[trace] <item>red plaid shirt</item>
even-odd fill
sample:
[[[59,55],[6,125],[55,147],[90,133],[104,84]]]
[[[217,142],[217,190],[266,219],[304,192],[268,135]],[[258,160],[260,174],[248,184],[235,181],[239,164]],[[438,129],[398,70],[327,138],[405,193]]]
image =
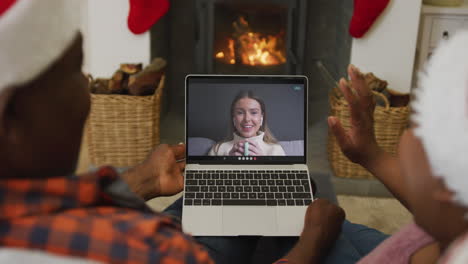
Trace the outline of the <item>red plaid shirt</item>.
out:
[[[102,168],[97,173],[76,177],[62,177],[43,179],[14,179],[0,180],[0,244],[6,247],[37,249],[60,255],[70,255],[110,263],[213,263],[206,251],[189,236],[182,233],[180,225],[170,217],[153,212],[147,208],[131,208],[121,205],[110,195],[103,191],[110,185],[118,180],[116,172],[109,168]]]

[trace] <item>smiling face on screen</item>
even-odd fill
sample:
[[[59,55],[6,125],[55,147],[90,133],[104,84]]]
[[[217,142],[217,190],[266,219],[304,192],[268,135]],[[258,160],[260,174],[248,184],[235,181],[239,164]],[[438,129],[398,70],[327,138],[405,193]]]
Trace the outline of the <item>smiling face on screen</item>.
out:
[[[238,135],[243,137],[248,138],[256,136],[258,131],[261,129],[263,121],[263,113],[262,108],[260,104],[257,100],[250,98],[246,97],[240,99],[235,103],[232,115],[233,115],[233,123],[236,131]]]

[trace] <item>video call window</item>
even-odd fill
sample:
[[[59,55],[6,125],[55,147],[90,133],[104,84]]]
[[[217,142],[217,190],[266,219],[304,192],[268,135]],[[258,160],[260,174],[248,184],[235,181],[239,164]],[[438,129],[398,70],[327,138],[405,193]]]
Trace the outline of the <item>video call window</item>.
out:
[[[304,84],[290,83],[260,83],[256,84],[203,82],[198,81],[190,84],[187,96],[187,136],[188,156],[227,156],[242,157],[273,156],[304,156],[305,120],[305,98]]]

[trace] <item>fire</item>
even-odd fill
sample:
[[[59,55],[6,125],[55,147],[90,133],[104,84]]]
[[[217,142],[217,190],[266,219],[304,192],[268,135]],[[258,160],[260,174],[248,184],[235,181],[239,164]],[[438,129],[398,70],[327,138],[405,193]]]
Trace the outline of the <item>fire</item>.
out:
[[[216,58],[226,63],[233,64],[240,63],[253,66],[260,65],[278,65],[286,62],[285,52],[280,48],[279,42],[282,40],[280,36],[270,36],[272,35],[265,36],[260,33],[252,31],[247,21],[242,16],[233,24],[235,31],[232,38],[227,38],[227,46],[224,51],[218,51],[215,55]]]

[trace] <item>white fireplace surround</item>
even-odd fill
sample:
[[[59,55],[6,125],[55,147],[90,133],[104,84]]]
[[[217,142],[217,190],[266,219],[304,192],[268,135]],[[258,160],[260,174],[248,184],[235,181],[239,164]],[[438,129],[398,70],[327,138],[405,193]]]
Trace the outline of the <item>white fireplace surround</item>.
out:
[[[135,35],[129,31],[127,24],[127,20],[129,8],[129,0],[83,0],[84,3],[82,13],[82,25],[81,29],[84,37],[84,49],[85,57],[83,71],[91,74],[95,77],[110,77],[122,62],[133,63],[140,63],[148,64],[151,58],[150,49],[150,36],[149,32],[139,35]]]
[[[411,84],[421,9],[421,1],[393,0],[371,30],[361,39],[354,39],[351,54],[351,62],[365,71],[372,71],[378,76],[389,81],[393,89],[403,92],[410,92]],[[150,50],[150,36],[149,32],[139,35],[132,34],[127,27],[127,19],[129,7],[129,0],[84,0],[82,31],[85,40],[84,45],[85,59],[84,72],[89,73],[96,77],[110,77],[122,62],[134,63],[141,62],[145,64],[149,63],[151,57]]]
[[[410,92],[412,85],[413,71],[419,26],[422,0],[391,0],[386,9],[366,35],[360,39],[353,39],[351,54],[351,62],[361,69],[362,71],[375,73],[379,77],[388,81],[390,88],[404,93]]]

